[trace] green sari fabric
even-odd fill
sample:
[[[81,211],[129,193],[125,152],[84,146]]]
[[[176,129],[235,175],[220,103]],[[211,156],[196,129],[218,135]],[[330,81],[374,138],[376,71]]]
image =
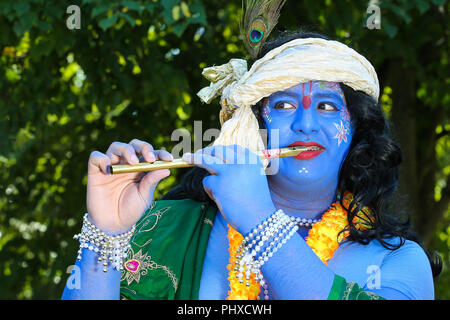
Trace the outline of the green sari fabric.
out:
[[[206,202],[198,202],[188,199],[181,200],[167,200],[155,201],[136,225],[136,230],[130,241],[131,248],[127,253],[121,278],[121,298],[136,300],[158,299],[171,300],[198,300],[203,264],[210,233],[215,217],[217,209]],[[353,282],[347,283],[344,278],[336,275],[328,299],[333,300],[378,300],[383,298],[372,293],[365,291]]]
[[[199,292],[201,272],[203,267],[203,262],[210,233],[217,209],[205,202],[198,202],[188,199],[181,200],[167,200],[155,201],[139,221],[136,226],[136,230],[130,242],[131,248],[127,253],[121,278],[121,299],[156,299],[197,300]]]
[[[374,293],[363,290],[357,283],[353,282],[349,282],[347,283],[345,279],[337,275],[335,275],[334,281],[329,295],[328,300],[385,300],[384,298]]]

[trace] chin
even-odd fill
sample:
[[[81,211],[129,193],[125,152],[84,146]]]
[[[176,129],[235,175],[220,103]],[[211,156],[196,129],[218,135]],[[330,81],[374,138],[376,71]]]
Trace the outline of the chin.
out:
[[[300,185],[310,184],[316,182],[326,179],[325,175],[324,177],[325,170],[318,170],[309,166],[304,165],[296,168],[295,171],[292,167],[288,170],[284,170],[280,169],[277,176],[293,183]]]

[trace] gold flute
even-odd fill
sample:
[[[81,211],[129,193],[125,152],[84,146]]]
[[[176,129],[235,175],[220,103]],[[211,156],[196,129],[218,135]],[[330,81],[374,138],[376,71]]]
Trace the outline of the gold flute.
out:
[[[182,168],[187,167],[192,167],[196,164],[191,164],[186,162],[181,159],[175,159],[171,161],[156,161],[152,163],[143,162],[135,165],[114,165],[110,166],[110,170],[111,174],[129,173],[138,172],[143,172],[164,169]],[[288,147],[276,149],[269,149],[256,152],[256,155],[262,158],[269,159],[283,157],[287,157],[296,156],[302,152],[310,150],[310,147],[302,146],[297,146],[295,147]]]

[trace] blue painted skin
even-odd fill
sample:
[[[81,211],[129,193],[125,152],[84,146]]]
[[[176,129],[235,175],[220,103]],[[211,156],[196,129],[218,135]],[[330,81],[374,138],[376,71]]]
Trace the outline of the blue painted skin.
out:
[[[265,177],[260,175],[249,165],[199,165],[218,175],[208,177],[204,183],[205,188],[215,200],[220,210],[216,217],[206,252],[199,299],[226,299],[228,287],[227,273],[228,255],[222,254],[228,250],[227,222],[244,235],[279,207],[289,215],[312,219],[319,218],[335,200],[340,168],[349,150],[352,133],[350,120],[343,92],[337,83],[313,81],[271,95],[265,102],[263,113],[266,127],[269,131],[269,148],[287,147],[296,141],[317,142],[326,149],[317,156],[306,160],[290,157],[271,160],[279,161],[278,174]],[[433,299],[433,281],[427,257],[416,243],[409,241],[399,250],[393,252],[386,249],[377,241],[372,241],[368,247],[354,242],[341,245],[326,267],[303,240],[309,230],[303,227],[271,258],[262,266],[262,272],[269,286],[269,297],[276,299],[327,299],[336,273],[349,281],[356,282],[362,287],[387,299]],[[186,156],[185,161],[212,163],[210,156],[216,153],[224,154],[221,146],[206,149],[203,155]],[[246,154],[250,151],[232,145],[228,150],[235,150],[237,154]],[[279,129],[278,139],[272,139],[271,129]],[[380,271],[374,275],[367,272],[374,269]],[[379,274],[381,287],[375,280]],[[395,237],[392,242],[399,241]]]
[[[278,174],[268,176],[271,195],[276,207],[281,208],[290,215],[314,219],[320,218],[321,214],[326,211],[335,198],[340,168],[349,150],[352,135],[350,126],[350,122],[343,93],[338,85],[315,81],[307,84],[301,84],[283,92],[274,93],[266,100],[264,108],[269,108],[269,113],[265,112],[265,125],[268,130],[279,130],[278,141],[273,141],[269,133],[269,148],[287,147],[296,141],[315,142],[324,147],[325,151],[314,158],[303,160],[292,157],[279,158]],[[345,140],[340,136],[338,128],[342,122],[346,128]],[[307,108],[302,105],[304,95],[311,97],[311,105]],[[304,236],[306,230],[300,230]],[[267,116],[271,116],[269,122]]]
[[[278,173],[268,176],[261,174],[261,160],[255,164],[237,164],[236,159],[251,156],[250,150],[237,146],[216,146],[203,149],[193,154],[184,154],[183,159],[206,169],[213,174],[203,180],[204,188],[217,204],[219,209],[211,233],[204,262],[199,299],[225,299],[228,291],[227,268],[228,254],[227,222],[242,234],[246,234],[280,207],[288,214],[306,218],[319,218],[335,199],[339,171],[350,147],[352,131],[344,96],[337,83],[313,81],[298,85],[286,91],[274,93],[266,100],[263,112],[266,126],[269,131],[269,148],[289,146],[296,141],[315,142],[324,147],[325,151],[310,159],[283,158],[270,160],[279,162]],[[433,299],[433,284],[429,263],[422,249],[416,244],[410,241],[394,254],[373,240],[369,246],[352,243],[340,246],[326,267],[303,240],[309,229],[301,228],[262,268],[262,272],[269,286],[270,297],[276,299],[327,299],[332,285],[335,273],[345,277],[347,281],[355,281],[364,287],[368,278],[367,267],[371,265],[381,266],[381,283],[386,285],[369,290],[389,299]],[[98,299],[119,299],[119,279],[116,271],[105,274],[93,268],[94,259],[83,249],[83,260],[76,263],[83,270],[82,290],[64,290],[63,299],[88,299],[94,296]],[[270,132],[275,129],[279,129],[278,140]],[[408,267],[412,258],[415,262],[415,269]],[[423,279],[422,283],[413,279]]]
[[[211,181],[204,182],[205,188],[210,189],[223,214],[217,216],[207,251],[201,285],[200,298],[214,297],[220,299],[225,297],[223,288],[227,287],[226,271],[227,257],[217,260],[227,247],[226,232],[226,221],[234,227],[242,224],[254,226],[278,208],[283,209],[288,215],[314,219],[319,218],[335,199],[340,167],[348,152],[351,140],[350,120],[342,118],[348,114],[343,94],[338,85],[316,81],[298,85],[285,91],[272,94],[265,102],[263,113],[266,127],[269,131],[269,148],[287,147],[297,141],[316,142],[326,149],[317,156],[306,160],[291,157],[281,158],[271,161],[279,161],[277,174],[266,176],[246,173],[252,170],[243,166],[234,175],[230,166],[223,166],[223,176],[227,178],[227,182],[220,180],[221,172],[218,177],[211,176]],[[310,283],[307,295],[303,297],[326,299],[335,275],[325,267],[303,240],[309,229],[301,228],[297,237],[289,241],[288,250],[282,251],[290,257],[286,259],[271,259],[263,267],[263,272],[271,287],[273,296],[280,298],[299,298],[298,288],[305,287],[305,283]],[[339,124],[346,123],[348,129],[346,141],[335,138],[339,133],[335,124]],[[321,269],[320,283],[310,282],[311,274],[306,270],[311,270],[315,275]],[[279,274],[284,270],[295,277],[280,278]],[[278,139],[272,139],[271,130],[279,130]],[[252,199],[252,205],[243,204],[243,199]],[[298,283],[297,290],[292,291],[292,283]],[[256,214],[264,212],[264,217]],[[246,227],[244,234],[251,229]],[[283,255],[277,252],[278,258]],[[309,103],[305,107],[302,102]],[[260,199],[262,193],[265,200]],[[292,265],[292,270],[287,266]],[[217,241],[211,241],[217,237]],[[292,255],[297,251],[298,255]]]

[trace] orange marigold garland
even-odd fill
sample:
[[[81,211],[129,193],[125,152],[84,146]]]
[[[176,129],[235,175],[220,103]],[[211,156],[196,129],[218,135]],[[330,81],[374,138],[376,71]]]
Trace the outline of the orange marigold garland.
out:
[[[236,254],[237,250],[243,239],[242,235],[230,226],[228,225],[229,230],[228,235],[229,242],[230,264],[226,267],[229,271],[229,275],[228,279],[230,284],[230,291],[228,292],[229,296],[228,296],[227,300],[256,300],[260,292],[260,286],[259,282],[254,280],[255,275],[251,273],[250,286],[248,286],[244,283],[240,283],[236,276],[239,271],[234,271],[234,266],[236,262]]]
[[[347,211],[343,208],[339,202],[335,202],[330,207],[323,215],[320,221],[315,224],[310,230],[305,240],[306,242],[325,265],[330,260],[339,246],[339,242],[344,240],[349,236],[349,231],[345,231],[339,235],[339,233],[348,226]],[[228,281],[230,285],[227,300],[256,300],[260,292],[260,286],[259,282],[254,280],[255,275],[251,274],[250,287],[244,283],[240,283],[236,276],[237,272],[233,267],[236,261],[236,252],[243,239],[241,234],[228,225],[228,233],[230,258],[228,267],[229,273]],[[361,217],[360,212],[355,216],[353,222],[358,230],[367,230],[369,226],[365,218],[373,219],[373,215],[369,207],[365,207],[361,210],[365,213]],[[349,192],[345,192],[343,202],[345,208],[348,208],[354,196]]]

